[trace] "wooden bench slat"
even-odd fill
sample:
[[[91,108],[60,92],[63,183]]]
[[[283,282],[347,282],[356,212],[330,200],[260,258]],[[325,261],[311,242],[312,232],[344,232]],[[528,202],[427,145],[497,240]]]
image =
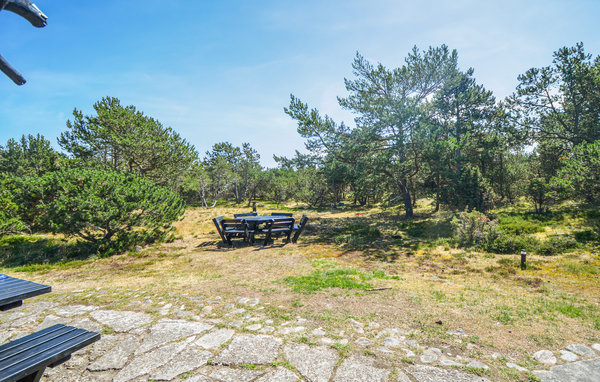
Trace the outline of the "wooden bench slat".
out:
[[[100,338],[100,334],[98,333],[59,324],[22,338],[13,342],[0,347],[0,351],[4,353],[4,358],[0,363],[0,381],[15,380],[30,375],[38,370],[43,370],[46,366],[54,364],[68,358],[70,354],[96,341]],[[12,352],[8,357],[7,352]]]
[[[51,286],[40,284],[33,282],[19,279],[4,275],[1,275],[0,282],[0,306],[11,304],[11,303],[42,294],[51,292]]]
[[[65,330],[69,330],[66,325],[57,324],[42,330],[26,336],[20,338],[0,346],[0,363],[6,358],[5,354],[18,347],[36,340],[56,333],[65,332]]]

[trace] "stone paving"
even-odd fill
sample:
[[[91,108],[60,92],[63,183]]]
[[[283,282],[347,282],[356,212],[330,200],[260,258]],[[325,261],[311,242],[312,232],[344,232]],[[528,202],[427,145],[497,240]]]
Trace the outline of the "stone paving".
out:
[[[97,306],[69,305],[41,300],[26,303],[23,307],[0,314],[0,344],[58,323],[67,324],[103,333],[101,340],[74,354],[70,360],[57,367],[47,369],[42,381],[132,381],[243,382],[247,381],[268,382],[308,381],[319,382],[447,382],[489,382],[489,366],[485,363],[451,353],[450,348],[424,347],[410,338],[410,334],[376,321],[366,324],[349,319],[350,332],[329,333],[321,327],[313,328],[309,320],[300,317],[277,323],[260,313],[263,308],[258,299],[241,298],[233,303],[226,304],[219,296],[203,301],[202,315],[194,315],[183,306],[177,307],[163,301],[156,314],[105,309]],[[532,356],[544,370],[528,370],[509,357],[494,352],[490,358],[508,360],[506,366],[524,375],[533,374],[543,382],[600,381],[600,344],[574,344],[555,351],[541,350]],[[459,328],[448,332],[458,344],[468,335]],[[217,305],[228,311],[217,318],[204,308]],[[349,352],[351,342],[363,352]]]

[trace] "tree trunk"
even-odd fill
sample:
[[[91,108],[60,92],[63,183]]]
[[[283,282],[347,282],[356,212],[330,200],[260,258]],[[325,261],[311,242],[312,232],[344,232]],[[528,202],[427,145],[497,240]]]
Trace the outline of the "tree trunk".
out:
[[[413,209],[410,191],[409,192],[408,184],[406,179],[403,179],[400,184],[400,188],[401,190],[404,203],[405,211],[405,217],[408,218],[412,218],[413,216]]]
[[[440,203],[440,188],[441,188],[440,184],[441,182],[439,173],[437,174],[436,191],[436,196],[435,201],[436,199],[436,204],[434,212],[438,212],[439,211]]]
[[[238,188],[238,185],[236,181],[234,184],[234,189],[236,204],[240,204]]]

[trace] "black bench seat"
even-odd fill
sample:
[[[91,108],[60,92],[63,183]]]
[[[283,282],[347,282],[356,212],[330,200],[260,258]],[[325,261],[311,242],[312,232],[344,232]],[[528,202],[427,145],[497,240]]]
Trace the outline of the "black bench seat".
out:
[[[10,342],[0,346],[0,382],[10,381],[29,382],[38,382],[44,371],[47,366],[54,367],[70,359],[72,353],[100,339],[100,334],[75,327],[58,324]]]
[[[0,274],[0,309],[2,311],[17,307],[22,305],[22,300],[28,298],[51,292],[51,287],[47,285],[39,284],[31,281],[23,280]]]

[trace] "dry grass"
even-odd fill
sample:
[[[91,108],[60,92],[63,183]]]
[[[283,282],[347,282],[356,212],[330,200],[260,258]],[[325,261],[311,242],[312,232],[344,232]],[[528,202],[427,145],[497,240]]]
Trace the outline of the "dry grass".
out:
[[[60,267],[28,274],[28,279],[51,284],[56,296],[67,295],[70,302],[102,304],[110,307],[152,311],[153,307],[137,303],[141,296],[183,304],[191,298],[221,296],[224,301],[234,302],[240,297],[259,297],[268,307],[266,314],[278,323],[284,318],[302,316],[331,333],[350,330],[349,317],[365,323],[376,321],[384,326],[399,328],[422,344],[448,348],[453,353],[477,358],[491,365],[493,380],[511,380],[522,378],[489,357],[495,351],[515,358],[528,367],[541,368],[528,357],[541,348],[558,349],[568,344],[600,341],[600,276],[594,271],[600,269],[600,258],[597,253],[583,251],[551,257],[529,256],[529,268],[525,271],[517,269],[517,255],[499,255],[459,250],[442,241],[439,245],[424,245],[423,240],[409,235],[414,226],[408,226],[393,213],[374,209],[348,209],[341,212],[305,211],[288,205],[296,216],[306,213],[310,216],[309,229],[297,244],[276,244],[268,247],[236,245],[232,248],[223,246],[212,222],[214,215],[230,216],[248,208],[231,206],[213,209],[190,208],[182,221],[176,223],[178,239],[171,243],[156,245],[143,250],[72,266]],[[373,292],[352,290],[328,289],[311,294],[297,293],[283,280],[289,276],[308,275],[316,269],[354,269],[363,272],[381,271],[401,279],[374,278],[368,281],[374,286],[392,288]],[[442,213],[433,218],[437,223],[419,228],[434,234],[450,218]],[[380,235],[365,229],[368,237],[358,238],[343,227],[362,230],[365,225],[378,228]],[[461,327],[468,335],[461,343],[445,332]],[[272,205],[262,205],[260,213],[283,209]],[[4,273],[25,277],[8,269],[0,269]],[[417,211],[425,216],[428,210],[424,207]],[[76,290],[86,290],[86,293],[71,294]]]

